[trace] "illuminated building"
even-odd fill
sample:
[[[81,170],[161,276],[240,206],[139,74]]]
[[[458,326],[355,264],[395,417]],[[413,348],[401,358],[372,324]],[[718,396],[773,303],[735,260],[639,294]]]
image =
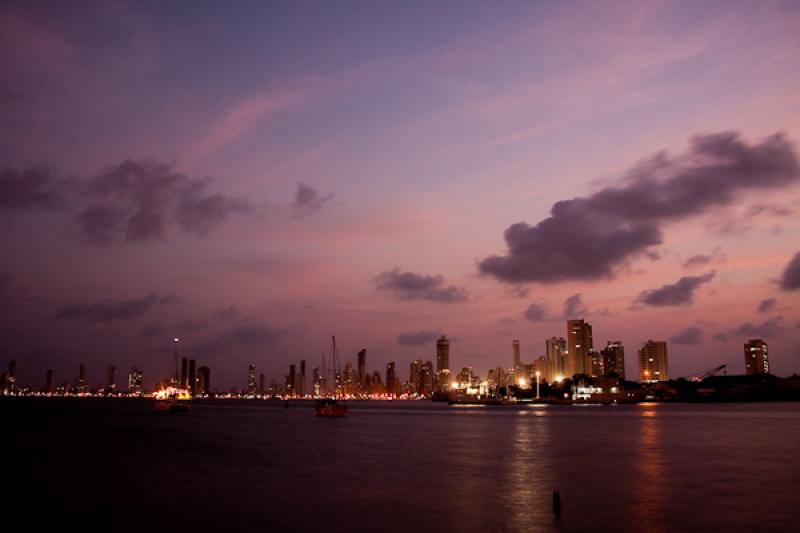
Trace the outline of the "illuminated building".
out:
[[[762,374],[768,374],[770,371],[768,355],[768,346],[766,342],[761,339],[750,339],[744,345],[745,368],[747,375]]]
[[[358,352],[357,359],[357,364],[358,378],[359,386],[362,392],[366,392],[366,380],[367,376],[366,371],[366,356],[367,352],[366,349],[362,349]]]
[[[198,368],[198,382],[200,392],[204,395],[209,395],[211,391],[210,380],[210,368],[206,366],[202,366]]]
[[[577,374],[582,374],[587,375],[591,374],[592,366],[591,352],[593,347],[592,340],[592,326],[582,319],[567,320],[567,355],[565,361],[565,371],[567,377],[571,377]]]
[[[322,378],[320,371],[318,367],[314,367],[312,371],[312,395],[315,397],[321,397],[324,391],[324,386]]]
[[[54,391],[54,370],[49,368],[46,372],[46,379],[44,387],[43,392],[47,394],[52,394]]]
[[[386,366],[386,391],[387,395],[393,397],[397,395],[396,381],[397,381],[394,362],[389,362]]]
[[[640,382],[649,382],[666,381],[669,379],[668,368],[667,343],[664,341],[656,341],[648,340],[646,344],[639,350],[640,378]]]
[[[131,368],[128,378],[128,387],[129,393],[136,395],[140,395],[142,393],[143,375],[141,371],[134,364]]]
[[[552,337],[545,340],[546,348],[546,356],[548,363],[548,379],[557,381],[566,377],[565,368],[565,354],[567,350],[566,339],[559,337]]]
[[[188,369],[188,377],[189,391],[191,396],[196,395],[197,391],[197,381],[196,362],[194,359],[190,359]]]
[[[433,391],[435,379],[433,364],[431,361],[426,361],[422,366],[420,373],[420,387],[419,394],[426,396],[431,395]]]
[[[410,363],[410,368],[408,384],[408,394],[421,394],[421,386],[422,360],[415,360]]]
[[[603,357],[601,353],[594,350],[590,350],[591,368],[591,377],[601,377],[605,375],[604,361]]]
[[[384,394],[385,390],[380,372],[376,369],[372,374],[371,380],[370,391],[371,394]]]
[[[84,394],[88,392],[88,382],[86,378],[86,373],[85,366],[82,362],[79,366],[79,375],[78,379],[76,383],[75,390],[76,394]]]
[[[512,368],[515,370],[521,366],[520,341],[516,339],[512,341]]]
[[[255,395],[257,391],[257,387],[256,370],[255,364],[250,364],[248,368],[248,386],[247,391],[249,395]]]
[[[450,341],[443,335],[436,341],[437,355],[436,359],[437,365],[437,389],[440,391],[445,391],[449,389],[450,385]]]
[[[603,376],[608,376],[615,373],[620,379],[625,379],[624,347],[620,341],[608,341],[606,346],[601,352],[603,359]]]

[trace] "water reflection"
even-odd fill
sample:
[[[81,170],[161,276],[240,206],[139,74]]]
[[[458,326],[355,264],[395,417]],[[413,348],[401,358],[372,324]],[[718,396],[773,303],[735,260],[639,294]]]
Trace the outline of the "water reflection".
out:
[[[640,426],[638,447],[639,453],[638,464],[639,489],[636,493],[638,497],[638,505],[634,508],[642,531],[661,531],[665,522],[664,510],[665,484],[664,450],[662,446],[662,437],[660,433],[659,404],[640,404]]]

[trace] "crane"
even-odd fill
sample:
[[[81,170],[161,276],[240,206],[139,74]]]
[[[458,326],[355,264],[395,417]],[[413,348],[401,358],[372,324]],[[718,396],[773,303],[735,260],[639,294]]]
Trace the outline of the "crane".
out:
[[[714,376],[723,371],[723,375],[727,375],[726,370],[727,364],[723,364],[716,367],[706,371],[694,376],[690,377],[690,381],[700,382],[709,377]]]

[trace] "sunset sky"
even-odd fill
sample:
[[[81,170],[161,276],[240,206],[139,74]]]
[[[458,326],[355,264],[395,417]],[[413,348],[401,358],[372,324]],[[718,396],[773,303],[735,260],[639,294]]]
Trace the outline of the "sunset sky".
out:
[[[452,339],[452,367],[470,366],[483,376],[490,367],[511,365],[511,340],[520,339],[525,363],[543,354],[545,337],[566,335],[566,318],[584,318],[593,325],[596,350],[612,339],[624,342],[628,376],[636,378],[637,350],[649,339],[668,341],[671,376],[688,376],[727,362],[729,374],[744,373],[742,344],[752,336],[769,342],[772,371],[781,376],[800,370],[800,2],[242,2],[3,2],[0,7],[0,213],[0,365],[17,358],[20,382],[41,387],[46,368],[55,368],[57,383],[76,377],[79,363],[87,363],[91,384],[102,384],[108,364],[117,365],[121,385],[131,364],[139,365],[149,386],[171,372],[171,339],[180,336],[182,353],[211,368],[213,387],[245,386],[248,363],[278,380],[301,358],[316,366],[335,333],[344,362],[366,347],[370,371],[396,360],[402,380],[413,358],[435,359],[435,338],[443,333]]]

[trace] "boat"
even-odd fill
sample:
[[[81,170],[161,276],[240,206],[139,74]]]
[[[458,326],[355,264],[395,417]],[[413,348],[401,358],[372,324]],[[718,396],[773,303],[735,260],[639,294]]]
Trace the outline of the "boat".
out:
[[[322,417],[344,417],[347,413],[347,405],[339,404],[336,399],[332,398],[318,399],[315,407],[316,415]]]
[[[170,412],[187,412],[191,409],[189,401],[190,397],[189,391],[185,389],[179,389],[172,387],[168,387],[157,391],[155,397],[156,401],[155,406],[155,411]]]

